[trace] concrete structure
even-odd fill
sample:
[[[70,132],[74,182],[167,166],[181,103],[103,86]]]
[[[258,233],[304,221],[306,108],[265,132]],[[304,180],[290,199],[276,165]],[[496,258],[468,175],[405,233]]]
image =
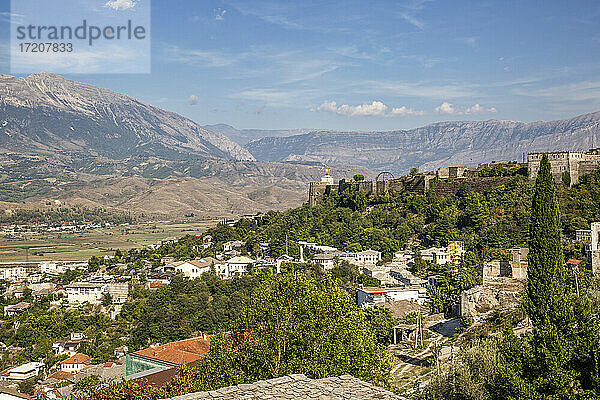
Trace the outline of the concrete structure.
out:
[[[52,347],[54,354],[59,355],[67,354],[68,356],[72,356],[78,353],[78,350],[83,342],[89,341],[83,333],[73,332],[68,340],[59,340],[53,343]]]
[[[313,262],[314,262],[322,266],[324,270],[328,270],[334,268],[335,264],[335,257],[331,254],[322,253],[320,254],[316,254],[313,258]]]
[[[37,376],[44,367],[44,363],[38,362],[30,362],[7,370],[4,374],[0,376],[0,379],[12,381],[21,381]]]
[[[406,300],[420,304],[424,304],[426,299],[426,289],[422,287],[385,288],[366,287],[357,289],[357,304],[361,307],[367,307],[377,305],[382,305],[387,302]]]
[[[246,242],[244,241],[230,241],[223,244],[223,251],[226,252],[234,250],[234,249],[242,247],[246,245]]]
[[[67,299],[70,304],[81,304],[85,303],[96,304],[100,303],[103,295],[108,291],[108,284],[104,283],[82,282],[75,282],[66,286]]]
[[[394,279],[399,283],[401,283],[407,286],[420,286],[426,288],[428,281],[425,279],[417,277],[405,268],[399,267],[392,264],[389,274]]]
[[[205,355],[210,349],[210,337],[204,336],[164,344],[151,347],[126,355],[126,375],[129,376],[152,369],[163,370],[182,365],[199,359]]]
[[[394,253],[391,263],[395,266],[402,268],[411,268],[414,264],[414,252],[407,250],[402,250]]]
[[[14,266],[2,266],[0,269],[0,280],[4,280],[12,282],[20,282],[26,280],[28,274],[27,270],[24,266],[16,265]]]
[[[315,399],[340,400],[358,399],[363,400],[404,400],[404,398],[384,389],[378,387],[349,375],[317,379],[310,379],[302,374],[294,374],[248,384],[227,387],[212,391],[193,393],[172,398],[169,400],[240,400],[244,399],[295,400],[311,400]]]
[[[107,292],[111,295],[113,304],[123,304],[127,301],[129,293],[129,283],[125,282],[114,282],[107,284]]]
[[[589,243],[591,242],[591,230],[576,230],[575,240],[584,242]]]
[[[14,316],[22,313],[27,310],[30,306],[30,303],[26,302],[20,302],[18,303],[13,305],[9,305],[4,307],[4,315],[10,317],[10,316]]]
[[[360,265],[375,264],[381,260],[381,252],[370,249],[358,252],[335,252],[330,254],[337,256],[340,260],[344,260],[354,264]]]
[[[555,180],[559,184],[564,184],[564,177],[568,177],[569,186],[578,183],[580,177],[593,171],[600,166],[600,149],[592,149],[587,152],[581,151],[561,151],[544,153],[540,152],[528,153],[527,158],[529,179],[536,179],[539,169],[540,162],[544,154],[548,155],[552,174]]]
[[[528,248],[515,248],[510,250],[512,254],[512,261],[494,260],[484,263],[483,268],[483,285],[495,278],[502,277],[523,280],[527,280],[527,273],[528,261],[527,263]]]
[[[591,225],[590,243],[587,247],[588,263],[591,267],[592,273],[595,275],[600,275],[600,222],[593,222]]]

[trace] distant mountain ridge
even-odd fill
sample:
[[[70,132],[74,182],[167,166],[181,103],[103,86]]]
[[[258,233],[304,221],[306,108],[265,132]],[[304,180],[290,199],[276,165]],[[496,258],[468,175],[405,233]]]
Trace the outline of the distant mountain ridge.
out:
[[[44,153],[67,152],[89,154],[118,159],[133,156],[156,156],[175,159],[185,156],[198,156],[242,160],[255,160],[249,152],[222,134],[209,131],[192,121],[177,114],[163,110],[126,95],[84,83],[73,81],[58,75],[47,73],[39,73],[24,77],[16,77],[8,75],[0,75],[0,147],[7,150],[32,153],[39,152]]]
[[[416,166],[423,170],[431,170],[441,166],[454,165],[472,165],[483,162],[497,161],[522,160],[524,153],[535,151],[549,151],[587,149],[600,145],[600,111],[568,119],[528,123],[500,120],[441,122],[410,130],[375,132],[316,131],[287,137],[271,137],[255,140],[245,146],[256,159],[262,161],[315,161],[327,164],[348,164],[361,165],[375,171],[390,171],[396,174],[406,173],[411,167]]]
[[[311,129],[298,129],[276,130],[246,129],[237,129],[232,126],[225,124],[217,124],[213,125],[203,125],[204,128],[211,131],[220,133],[230,138],[230,139],[243,146],[252,141],[265,137],[282,137],[303,134],[312,131]]]

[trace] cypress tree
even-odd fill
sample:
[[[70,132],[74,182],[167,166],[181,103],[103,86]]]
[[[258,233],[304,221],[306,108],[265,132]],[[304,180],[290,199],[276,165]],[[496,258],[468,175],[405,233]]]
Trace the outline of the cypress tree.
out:
[[[532,356],[524,372],[532,382],[538,393],[551,394],[563,393],[571,386],[576,375],[569,365],[574,353],[573,338],[573,322],[572,301],[563,262],[559,208],[554,180],[551,173],[547,155],[544,155],[541,161],[532,202],[531,217],[529,234],[528,279],[525,307],[533,325],[533,335],[531,339]]]
[[[550,171],[550,164],[545,153],[541,161],[533,196],[529,232],[528,279],[526,304],[528,313],[534,326],[544,325],[549,323],[559,325],[564,322],[564,310],[567,304],[566,297],[566,274],[563,266],[564,262],[561,240],[561,233],[559,207],[554,180]]]

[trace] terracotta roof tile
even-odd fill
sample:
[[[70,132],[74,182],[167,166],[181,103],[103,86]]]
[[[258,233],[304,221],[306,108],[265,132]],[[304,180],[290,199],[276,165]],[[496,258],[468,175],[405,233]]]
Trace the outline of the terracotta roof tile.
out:
[[[65,380],[70,378],[74,375],[72,373],[65,371],[60,370],[48,376],[47,379],[51,379],[51,378],[59,380]]]
[[[80,353],[78,353],[74,355],[62,361],[61,360],[61,364],[84,364],[89,365],[91,361],[91,357],[87,355]]]
[[[175,365],[179,365],[197,360],[210,351],[210,338],[198,337],[169,343],[162,345],[148,348],[134,352],[133,354],[148,358],[170,363]]]

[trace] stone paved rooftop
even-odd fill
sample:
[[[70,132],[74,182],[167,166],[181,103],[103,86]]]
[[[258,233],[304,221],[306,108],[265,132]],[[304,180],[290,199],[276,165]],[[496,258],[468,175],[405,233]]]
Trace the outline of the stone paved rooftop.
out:
[[[238,400],[262,399],[269,400],[302,400],[306,399],[315,400],[398,400],[403,398],[383,389],[362,381],[350,375],[320,379],[310,379],[301,373],[253,383],[227,387],[212,391],[192,393],[176,397],[170,400],[195,400],[199,399]]]

